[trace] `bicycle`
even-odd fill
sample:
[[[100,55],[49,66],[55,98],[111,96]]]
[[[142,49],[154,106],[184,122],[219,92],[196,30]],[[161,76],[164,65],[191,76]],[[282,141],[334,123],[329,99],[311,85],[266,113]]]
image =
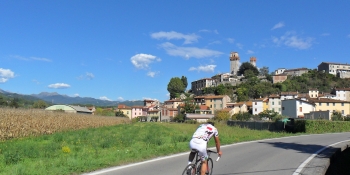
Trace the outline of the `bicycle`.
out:
[[[196,152],[195,157],[195,158],[193,163],[187,165],[184,170],[182,174],[183,175],[200,175],[201,171],[202,162],[201,159],[198,154],[198,150],[192,150]],[[212,174],[213,166],[213,162],[211,158],[210,159],[210,154],[212,153],[216,153],[217,155],[217,152],[209,150],[207,150],[208,154],[207,164],[208,163],[206,174],[206,175],[210,175]],[[219,161],[220,157],[218,157],[216,161]]]

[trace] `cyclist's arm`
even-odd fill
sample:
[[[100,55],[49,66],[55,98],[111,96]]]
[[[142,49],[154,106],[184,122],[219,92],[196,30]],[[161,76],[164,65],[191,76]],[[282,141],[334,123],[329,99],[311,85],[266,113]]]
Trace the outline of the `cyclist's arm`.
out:
[[[220,157],[222,154],[220,147],[220,143],[219,136],[214,136],[214,139],[216,144],[216,148],[219,155]]]

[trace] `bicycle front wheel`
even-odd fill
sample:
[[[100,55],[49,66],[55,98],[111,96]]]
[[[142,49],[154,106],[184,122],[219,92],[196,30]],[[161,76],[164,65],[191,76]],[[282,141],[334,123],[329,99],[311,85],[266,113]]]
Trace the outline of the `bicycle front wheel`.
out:
[[[183,175],[196,175],[197,170],[196,169],[196,165],[194,164],[190,164],[186,166],[182,174]]]
[[[212,175],[213,167],[213,162],[211,158],[208,158],[207,163],[208,161],[207,172],[206,170],[206,175]]]

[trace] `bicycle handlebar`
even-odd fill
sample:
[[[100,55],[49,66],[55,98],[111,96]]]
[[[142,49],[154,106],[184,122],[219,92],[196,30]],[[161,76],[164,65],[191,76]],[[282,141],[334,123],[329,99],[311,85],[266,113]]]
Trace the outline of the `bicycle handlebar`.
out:
[[[207,150],[207,152],[214,153],[218,154],[219,153],[211,150]],[[217,156],[219,157],[215,160],[218,161],[220,161],[218,160],[222,157],[221,156]]]

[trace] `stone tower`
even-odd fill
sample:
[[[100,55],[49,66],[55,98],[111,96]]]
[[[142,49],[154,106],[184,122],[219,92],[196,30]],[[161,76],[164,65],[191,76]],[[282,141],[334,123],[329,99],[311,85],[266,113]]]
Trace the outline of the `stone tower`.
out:
[[[230,55],[230,73],[234,75],[237,75],[239,69],[240,63],[240,58],[237,52],[231,52]]]
[[[255,68],[256,66],[256,57],[250,57],[250,62]]]

